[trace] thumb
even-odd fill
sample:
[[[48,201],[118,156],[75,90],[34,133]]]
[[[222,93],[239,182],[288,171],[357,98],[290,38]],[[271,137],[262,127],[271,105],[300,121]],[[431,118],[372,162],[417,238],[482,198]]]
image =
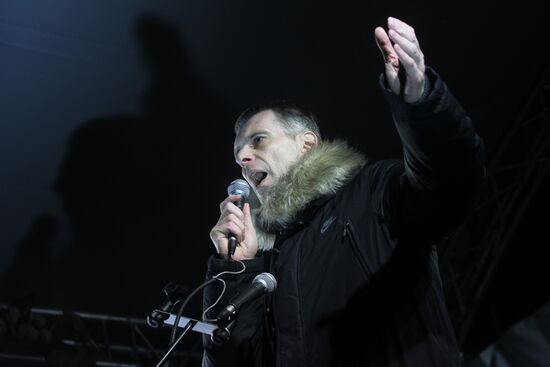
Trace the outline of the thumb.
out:
[[[256,238],[256,232],[254,224],[252,217],[250,206],[247,202],[243,207],[244,221],[245,231],[244,229],[246,241],[250,241]]]
[[[245,203],[243,207],[243,211],[244,217],[245,226],[247,229],[250,228],[254,228],[252,220],[250,205],[249,203]]]
[[[386,78],[388,85],[392,90],[395,94],[399,94],[400,88],[400,82],[398,78],[398,73],[400,66],[399,59],[386,31],[381,27],[377,27],[375,30],[374,35],[377,45],[383,56]]]
[[[253,223],[252,218],[250,206],[247,202],[243,207],[244,220],[245,230],[245,239],[237,249],[239,251],[240,251],[239,255],[241,259],[252,259],[256,255],[258,248],[258,244],[256,235],[256,231]]]

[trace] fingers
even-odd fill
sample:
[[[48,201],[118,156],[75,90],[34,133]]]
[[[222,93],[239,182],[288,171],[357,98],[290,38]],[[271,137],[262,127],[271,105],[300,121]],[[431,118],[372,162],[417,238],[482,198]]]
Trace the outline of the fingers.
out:
[[[414,60],[414,62],[420,66],[424,64],[424,56],[420,49],[416,43],[403,36],[392,29],[388,31],[390,39],[395,43],[394,48],[397,44],[410,58]]]
[[[227,254],[228,237],[231,233],[236,237],[238,242],[243,242],[245,235],[244,213],[233,203],[240,199],[240,195],[229,195],[220,205],[221,216],[215,226],[211,230],[210,235],[211,239],[214,243],[218,252],[223,255]]]
[[[210,236],[214,244],[218,253],[223,256],[227,256],[228,250],[228,239],[230,233],[236,236],[238,242],[235,253],[232,257],[235,260],[249,259],[254,258],[258,248],[256,233],[253,223],[249,204],[245,203],[242,211],[235,206],[231,201],[227,199],[221,204],[222,212],[217,224],[211,229]]]
[[[407,71],[408,76],[413,73],[417,71],[416,64],[415,60],[411,57],[409,55],[399,44],[394,45],[396,52],[398,55],[401,62],[401,63]]]
[[[396,18],[392,17],[388,17],[388,29],[393,30],[398,33],[404,37],[409,41],[416,44],[418,47],[418,43],[414,29],[410,26],[404,22]]]
[[[420,48],[414,29],[407,24],[396,18],[388,17],[388,34],[389,38],[393,43],[393,47],[401,65],[405,71],[406,79],[403,92],[403,97],[406,102],[412,103],[417,101],[422,95],[424,91],[425,67],[424,56]]]
[[[418,70],[406,70],[412,73],[419,72],[423,74],[425,70],[424,61],[424,56],[420,49],[414,30],[414,29],[407,24],[395,18],[389,17],[388,20],[388,31],[389,37],[394,43],[394,48],[398,47],[404,52],[400,52],[396,49],[397,54],[402,60],[402,56],[406,55],[402,61],[405,66],[416,66]],[[414,64],[411,64],[410,59],[414,60]]]
[[[225,235],[233,234],[239,242],[243,240],[244,234],[245,229],[244,216],[243,212],[236,206],[232,202],[228,202],[225,206],[219,219],[218,224]]]
[[[385,30],[381,27],[376,27],[374,34],[377,45],[381,52],[384,60],[385,71],[386,75],[386,79],[389,87],[394,93],[398,94],[400,89],[400,82],[398,78],[399,64],[399,58]]]
[[[385,62],[389,62],[393,64],[393,66],[398,67],[398,59],[391,42],[389,37],[385,30],[381,27],[377,27],[375,30],[375,39],[377,43],[378,47],[382,53]]]
[[[245,239],[237,246],[237,250],[242,250],[239,254],[240,258],[247,259],[254,258],[256,253],[258,249],[258,244],[257,240],[256,231],[253,224],[250,206],[248,203],[245,203],[243,207],[244,220],[245,228],[244,232],[245,234]]]
[[[223,225],[224,223],[224,228],[225,228],[229,231],[226,235],[232,234],[237,238],[238,242],[239,242],[243,241],[245,228],[244,224],[242,221],[232,214],[231,214],[224,218],[225,219]]]
[[[240,195],[229,195],[225,200],[221,202],[219,206],[221,214],[225,210],[229,203],[233,204],[232,206],[236,209],[238,210],[238,208],[233,203],[237,202],[241,197]]]
[[[250,209],[250,205],[247,203],[245,203],[243,207],[243,217],[245,225],[246,226],[252,228],[253,228],[253,224]]]

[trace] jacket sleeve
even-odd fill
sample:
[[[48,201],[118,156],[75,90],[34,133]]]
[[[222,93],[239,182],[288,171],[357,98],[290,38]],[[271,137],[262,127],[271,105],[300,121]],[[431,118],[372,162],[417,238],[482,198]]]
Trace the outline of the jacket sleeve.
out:
[[[257,299],[242,307],[235,319],[235,323],[230,328],[231,335],[228,341],[224,343],[214,343],[209,335],[203,335],[203,345],[204,349],[202,367],[243,366],[261,366],[263,339],[263,299]],[[228,261],[212,255],[208,262],[207,280],[224,271],[231,272],[219,276],[225,281],[226,289],[218,303],[205,314],[206,319],[214,319],[220,310],[228,304],[233,297],[237,295],[239,291],[251,284],[254,277],[262,271],[264,266],[263,258],[258,258],[251,260],[241,261],[246,267],[244,271],[240,262]],[[203,299],[203,311],[215,303],[223,289],[221,282],[215,282],[204,290]]]
[[[391,203],[393,214],[399,232],[430,233],[437,239],[449,233],[462,221],[471,210],[479,194],[485,173],[485,157],[482,139],[476,133],[469,117],[434,70],[426,68],[427,86],[425,93],[418,102],[411,104],[405,102],[388,89],[383,74],[380,80],[382,89],[390,105],[395,124],[402,143],[404,158],[404,165],[395,178],[397,191],[391,199],[385,198],[385,203]]]

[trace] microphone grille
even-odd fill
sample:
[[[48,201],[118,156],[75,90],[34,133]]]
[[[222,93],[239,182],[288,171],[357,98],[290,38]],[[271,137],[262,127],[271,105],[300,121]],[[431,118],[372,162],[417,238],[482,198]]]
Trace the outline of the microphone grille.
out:
[[[264,289],[265,293],[269,293],[274,291],[275,290],[277,286],[277,282],[275,278],[271,273],[267,272],[264,272],[259,274],[253,279],[253,283],[261,283],[264,287]]]
[[[248,198],[248,197],[250,193],[250,187],[247,181],[243,179],[237,179],[233,181],[232,181],[228,187],[227,191],[229,195],[240,195],[244,198]]]

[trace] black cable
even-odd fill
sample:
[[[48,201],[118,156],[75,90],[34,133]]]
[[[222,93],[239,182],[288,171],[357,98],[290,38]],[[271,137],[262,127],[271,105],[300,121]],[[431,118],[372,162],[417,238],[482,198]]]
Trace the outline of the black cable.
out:
[[[211,283],[219,279],[215,278],[211,278],[211,279],[198,286],[198,287],[193,290],[181,305],[177,313],[173,327],[171,333],[170,341],[170,345],[172,345],[176,339],[177,331],[180,319],[181,319],[181,315],[183,314],[183,311],[193,296],[200,290]]]

